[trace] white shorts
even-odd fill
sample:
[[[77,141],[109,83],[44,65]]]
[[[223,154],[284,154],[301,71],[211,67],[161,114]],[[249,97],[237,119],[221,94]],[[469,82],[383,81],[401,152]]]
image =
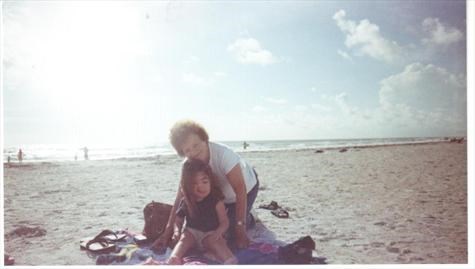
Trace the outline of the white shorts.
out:
[[[208,236],[214,232],[215,231],[204,232],[193,228],[187,227],[186,226],[185,230],[191,233],[195,240],[195,242],[199,250],[204,250],[204,248],[202,244],[203,239],[204,239]]]

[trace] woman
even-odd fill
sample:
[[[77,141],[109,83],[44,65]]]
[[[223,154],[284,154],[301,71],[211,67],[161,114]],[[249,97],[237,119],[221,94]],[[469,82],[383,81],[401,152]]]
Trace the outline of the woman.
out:
[[[232,150],[225,145],[209,141],[208,135],[205,129],[195,121],[178,121],[171,129],[170,134],[170,142],[180,157],[199,160],[209,165],[213,173],[219,181],[220,187],[224,195],[224,201],[228,217],[230,221],[229,230],[230,241],[235,243],[237,248],[246,248],[249,244],[249,238],[247,237],[246,228],[250,228],[254,223],[254,218],[249,214],[257,194],[259,184],[257,176],[254,170],[248,163]],[[156,248],[162,248],[168,246],[171,239],[177,240],[173,230],[175,219],[175,212],[183,195],[179,188],[176,199],[165,230],[161,236],[152,244]]]

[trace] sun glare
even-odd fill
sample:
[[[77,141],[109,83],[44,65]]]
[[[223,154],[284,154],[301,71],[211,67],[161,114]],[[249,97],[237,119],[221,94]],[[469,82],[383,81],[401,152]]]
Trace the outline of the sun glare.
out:
[[[89,8],[87,4],[75,3],[81,6],[74,9],[67,5],[61,7],[61,11],[51,15],[62,14],[53,21],[62,23],[44,26],[54,28],[54,35],[47,36],[34,47],[36,55],[41,55],[41,59],[35,67],[33,82],[38,91],[48,96],[50,101],[61,108],[62,113],[71,117],[73,129],[80,130],[88,130],[86,135],[90,141],[110,141],[111,131],[118,135],[123,142],[132,139],[136,139],[136,113],[140,113],[140,101],[134,93],[133,82],[129,81],[127,74],[127,66],[128,60],[144,51],[137,19],[130,10],[123,6],[97,6]]]

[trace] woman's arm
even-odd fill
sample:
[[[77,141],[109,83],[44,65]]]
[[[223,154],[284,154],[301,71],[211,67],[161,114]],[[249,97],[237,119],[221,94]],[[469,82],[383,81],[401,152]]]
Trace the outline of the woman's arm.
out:
[[[249,244],[249,240],[247,236],[246,229],[246,222],[247,196],[246,187],[242,173],[241,168],[239,163],[231,169],[231,170],[227,175],[228,180],[234,191],[236,195],[236,223],[235,227],[236,241],[238,248],[246,248]],[[237,225],[240,221],[242,225]]]

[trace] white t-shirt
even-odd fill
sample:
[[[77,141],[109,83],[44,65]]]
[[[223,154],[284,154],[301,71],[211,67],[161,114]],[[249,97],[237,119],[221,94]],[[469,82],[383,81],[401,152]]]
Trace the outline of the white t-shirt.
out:
[[[231,149],[227,146],[223,144],[213,142],[209,142],[210,159],[209,164],[214,174],[217,178],[221,185],[221,189],[225,197],[224,199],[224,203],[236,203],[236,195],[226,176],[236,164],[240,164],[241,169],[245,184],[247,193],[254,187],[257,182],[257,180],[252,166],[250,165],[236,153]]]

